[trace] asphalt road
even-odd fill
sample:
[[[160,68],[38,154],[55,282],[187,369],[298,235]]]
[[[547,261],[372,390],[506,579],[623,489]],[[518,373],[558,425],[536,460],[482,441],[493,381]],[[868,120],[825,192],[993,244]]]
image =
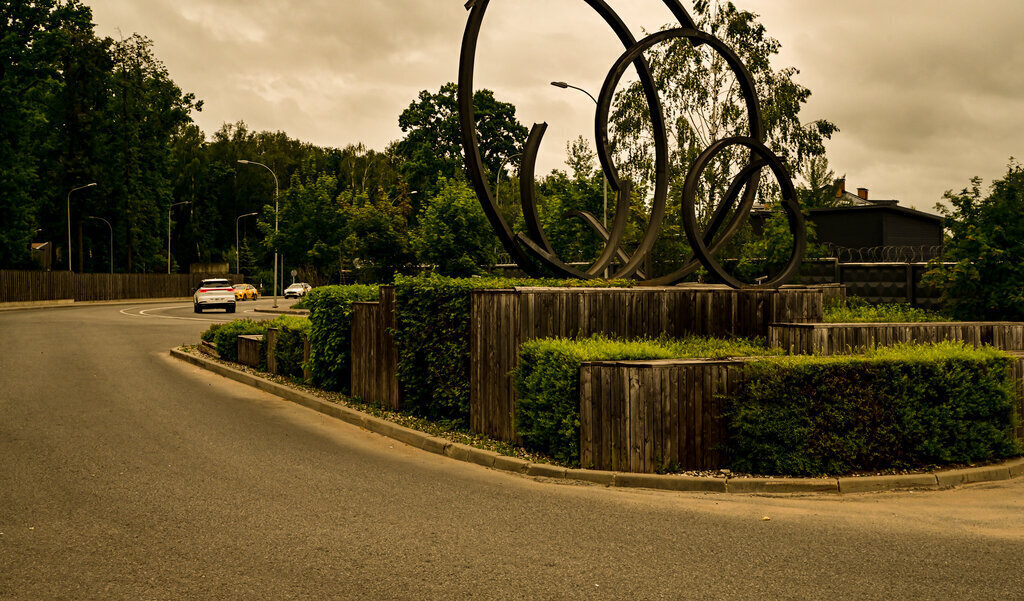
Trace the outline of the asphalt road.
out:
[[[537,481],[458,462],[410,448],[170,359],[167,349],[195,341],[210,322],[246,316],[247,302],[234,317],[219,313],[194,315],[186,302],[78,307],[0,313],[0,558],[0,599],[439,599],[1024,599],[1024,480],[944,491],[774,498],[625,490]]]

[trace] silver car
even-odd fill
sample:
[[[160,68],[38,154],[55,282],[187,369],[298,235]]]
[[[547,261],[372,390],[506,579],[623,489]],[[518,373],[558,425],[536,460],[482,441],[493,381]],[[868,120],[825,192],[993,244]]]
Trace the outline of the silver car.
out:
[[[228,313],[234,313],[236,309],[236,300],[233,286],[227,279],[218,278],[202,280],[200,287],[196,290],[193,297],[194,303],[194,312],[201,313],[204,309],[215,308],[223,308]]]
[[[312,288],[308,283],[293,283],[284,290],[284,298],[297,298],[305,296],[308,291]]]

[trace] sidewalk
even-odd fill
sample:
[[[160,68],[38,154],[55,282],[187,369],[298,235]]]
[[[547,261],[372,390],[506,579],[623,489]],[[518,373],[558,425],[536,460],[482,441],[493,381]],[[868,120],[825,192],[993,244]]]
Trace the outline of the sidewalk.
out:
[[[39,301],[15,302],[0,302],[0,312],[6,311],[31,309],[54,308],[77,306],[94,306],[151,303],[180,302],[189,302],[190,297],[173,297],[171,298],[158,298],[126,299],[95,301],[76,301],[72,299],[66,299]]]

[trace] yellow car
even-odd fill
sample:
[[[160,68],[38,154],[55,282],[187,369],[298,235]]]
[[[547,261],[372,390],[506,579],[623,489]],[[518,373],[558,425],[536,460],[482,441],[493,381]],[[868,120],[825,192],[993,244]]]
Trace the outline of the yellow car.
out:
[[[260,297],[255,287],[249,284],[235,284],[233,288],[236,301],[252,300],[256,300]]]

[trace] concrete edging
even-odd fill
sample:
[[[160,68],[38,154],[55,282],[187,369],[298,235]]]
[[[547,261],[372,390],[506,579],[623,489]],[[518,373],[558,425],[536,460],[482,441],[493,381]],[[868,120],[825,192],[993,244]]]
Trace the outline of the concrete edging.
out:
[[[806,494],[811,493],[844,494],[915,489],[942,489],[970,483],[999,481],[1024,476],[1024,458],[1012,459],[995,465],[930,473],[865,477],[816,478],[723,478],[631,473],[566,468],[550,464],[540,464],[453,442],[342,406],[322,400],[308,393],[172,348],[169,353],[175,358],[330,416],[428,452],[494,469],[527,476],[579,481],[619,488],[641,488],[687,492],[747,494]]]

